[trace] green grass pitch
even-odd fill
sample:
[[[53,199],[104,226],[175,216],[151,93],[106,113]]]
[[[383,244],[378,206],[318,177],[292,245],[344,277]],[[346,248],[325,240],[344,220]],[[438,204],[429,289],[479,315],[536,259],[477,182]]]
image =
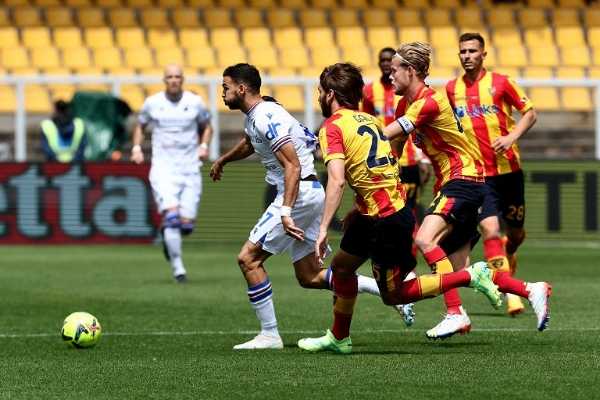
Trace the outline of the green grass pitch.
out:
[[[471,334],[437,342],[427,341],[423,332],[439,321],[442,313],[442,300],[426,300],[416,305],[417,323],[408,330],[394,311],[370,295],[359,296],[353,326],[354,354],[347,356],[302,353],[295,345],[300,337],[321,334],[331,323],[331,293],[301,289],[295,282],[287,257],[274,257],[267,264],[272,279],[280,330],[285,344],[284,351],[232,352],[232,346],[251,337],[258,327],[245,293],[246,288],[235,261],[237,246],[189,243],[183,249],[191,281],[183,286],[174,283],[158,246],[3,247],[0,275],[0,399],[138,399],[424,399],[591,399],[599,397],[600,375],[599,249],[526,241],[520,256],[520,276],[529,280],[549,280],[554,287],[550,328],[542,334],[535,330],[535,318],[530,309],[514,320],[491,308],[485,299],[467,289],[461,291],[474,326]],[[98,316],[105,335],[97,347],[82,351],[63,345],[59,332],[63,318],[71,312],[84,310]],[[360,272],[370,273],[364,265]]]

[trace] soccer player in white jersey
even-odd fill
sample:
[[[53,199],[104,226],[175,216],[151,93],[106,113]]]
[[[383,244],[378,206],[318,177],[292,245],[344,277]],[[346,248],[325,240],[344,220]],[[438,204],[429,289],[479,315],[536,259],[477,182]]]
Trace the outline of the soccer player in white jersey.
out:
[[[313,153],[316,145],[316,137],[293,117],[280,104],[260,95],[261,78],[259,72],[254,66],[243,63],[227,67],[223,74],[223,101],[231,109],[238,109],[246,114],[244,138],[233,148],[213,163],[210,174],[214,181],[220,180],[225,164],[248,157],[257,152],[266,170],[266,181],[277,187],[277,195],[250,233],[238,256],[238,264],[248,284],[247,294],[261,326],[261,332],[250,341],[234,346],[234,350],[247,349],[280,349],[284,347],[278,331],[273,301],[272,287],[263,263],[272,255],[287,251],[291,257],[297,280],[302,287],[317,289],[331,289],[331,269],[321,267],[314,255],[315,240],[318,236],[325,195],[324,191],[316,176]],[[358,276],[359,291],[379,295],[379,291],[375,279]]]
[[[161,229],[165,254],[171,265],[173,275],[176,281],[182,283],[186,281],[186,271],[182,258],[182,236],[192,233],[202,190],[200,167],[208,155],[208,147],[212,134],[210,115],[201,97],[189,91],[182,90],[184,78],[181,67],[177,65],[168,65],[164,72],[165,90],[148,97],[145,101],[138,117],[138,123],[134,130],[131,160],[138,164],[144,162],[144,155],[141,148],[145,127],[150,126],[152,133],[152,162],[149,178],[157,206],[163,217],[163,224]]]

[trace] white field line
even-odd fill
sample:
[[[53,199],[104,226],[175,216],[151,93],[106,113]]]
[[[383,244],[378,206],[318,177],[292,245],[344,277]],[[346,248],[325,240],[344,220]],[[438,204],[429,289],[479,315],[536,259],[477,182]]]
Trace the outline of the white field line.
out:
[[[257,334],[259,331],[207,331],[159,331],[137,332],[104,332],[102,336],[227,336],[248,335]],[[47,337],[59,337],[61,332],[53,333],[25,333],[21,334],[15,333],[0,333],[0,339]],[[380,330],[353,330],[352,332],[356,334],[376,334],[395,333],[400,335],[409,334],[424,334],[421,330],[412,329],[410,330],[393,330],[382,329]],[[518,332],[536,332],[536,328],[473,328],[472,332],[505,332],[509,333]],[[600,327],[585,327],[581,328],[548,328],[548,332],[596,332],[600,331]],[[282,335],[301,334],[321,334],[325,331],[309,330],[298,330],[296,331],[280,331]]]

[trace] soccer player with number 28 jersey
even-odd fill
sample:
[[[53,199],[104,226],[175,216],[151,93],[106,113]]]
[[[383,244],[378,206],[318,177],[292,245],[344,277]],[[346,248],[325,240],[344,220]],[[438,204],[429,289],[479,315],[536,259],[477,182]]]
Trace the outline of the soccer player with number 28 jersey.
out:
[[[532,127],[536,120],[536,113],[531,102],[520,87],[505,75],[486,71],[482,64],[486,55],[484,38],[478,33],[464,33],[459,40],[459,57],[465,73],[463,77],[449,81],[446,88],[449,100],[462,124],[465,134],[475,146],[480,160],[484,163],[486,188],[487,189],[480,219],[480,225],[484,241],[484,248],[499,270],[516,272],[516,250],[525,238],[524,224],[525,210],[523,173],[521,169],[517,140]],[[518,296],[507,294],[507,310],[510,315],[516,315],[524,310],[523,304]],[[500,227],[498,215],[503,217],[507,241],[505,251],[500,236]],[[513,106],[523,115],[516,125],[512,117]]]
[[[416,145],[420,147],[431,160],[436,178],[434,190],[436,195],[416,236],[416,242],[430,267],[437,273],[444,274],[464,267],[467,262],[471,244],[477,237],[478,212],[484,201],[485,191],[483,167],[478,160],[475,145],[465,137],[460,123],[456,118],[446,97],[430,88],[424,82],[429,70],[431,49],[428,44],[416,42],[402,45],[392,60],[392,80],[397,93],[404,96],[397,109],[397,120],[386,127],[385,132],[390,139],[405,138],[412,135]],[[538,319],[537,326],[539,330],[545,329],[548,319],[547,301],[550,287],[544,283],[528,284],[513,278],[506,271],[494,271],[493,279],[501,291],[529,298]],[[427,336],[432,339],[449,337],[459,332],[464,333],[470,331],[470,320],[463,308],[457,289],[445,293],[447,315],[438,325],[427,332]]]
[[[355,272],[365,261],[371,259],[373,274],[378,284],[383,302],[387,304],[405,304],[437,295],[450,289],[463,286],[472,286],[486,295],[494,305],[501,301],[497,287],[490,281],[490,273],[484,262],[459,272],[425,275],[404,282],[405,276],[414,268],[416,261],[411,251],[414,220],[411,210],[405,206],[405,199],[389,141],[383,136],[381,123],[373,116],[357,111],[362,96],[363,80],[359,69],[351,64],[339,63],[325,68],[320,76],[319,101],[323,116],[327,118],[319,134],[319,140],[328,172],[325,207],[315,247],[316,256],[321,257],[327,246],[328,227],[340,204],[346,180],[355,193],[356,210],[345,223],[346,228],[338,251],[332,260],[334,300],[334,319],[332,328],[322,337],[301,339],[298,343],[299,348],[314,352],[326,350],[344,354],[352,352],[350,329],[358,284]]]

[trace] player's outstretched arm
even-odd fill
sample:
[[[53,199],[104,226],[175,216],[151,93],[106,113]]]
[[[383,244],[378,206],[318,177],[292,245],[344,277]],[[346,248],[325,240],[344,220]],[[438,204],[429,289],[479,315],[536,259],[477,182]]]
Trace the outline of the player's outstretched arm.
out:
[[[284,229],[287,234],[298,240],[304,240],[304,231],[296,226],[291,216],[291,210],[295,203],[298,195],[301,166],[292,142],[289,142],[274,153],[284,169],[284,197],[281,209],[281,218]]]
[[[402,142],[402,147],[404,146],[404,142],[408,137],[409,134],[415,129],[413,124],[407,117],[401,117],[396,120],[392,122],[384,128],[384,134],[390,141],[394,141],[398,140]]]
[[[210,171],[210,175],[213,181],[217,181],[221,179],[223,168],[226,164],[230,162],[235,161],[246,158],[254,153],[254,149],[252,145],[248,136],[244,134],[244,136],[236,146],[220,157],[214,162],[212,166]]]
[[[345,182],[345,160],[339,159],[331,159],[327,164],[328,177],[326,191],[325,205],[320,228],[319,236],[315,245],[315,255],[318,261],[322,262],[321,258],[325,254],[325,250],[327,245],[327,236],[328,228],[341,202],[344,190]]]
[[[131,160],[132,161],[137,164],[140,164],[144,162],[144,155],[141,146],[144,140],[144,136],[143,131],[144,127],[141,123],[137,123],[135,127],[133,133],[132,139]]]

